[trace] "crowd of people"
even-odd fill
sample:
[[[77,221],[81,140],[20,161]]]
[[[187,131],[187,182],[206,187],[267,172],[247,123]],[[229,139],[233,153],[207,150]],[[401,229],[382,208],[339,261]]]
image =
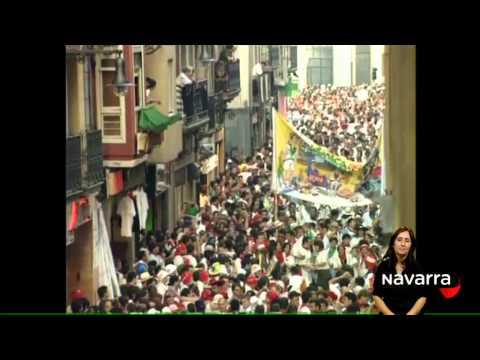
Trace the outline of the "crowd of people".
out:
[[[369,86],[363,85],[348,87],[316,86],[306,86],[298,96],[289,99],[288,117],[292,124],[303,134],[319,145],[326,147],[334,154],[345,157],[351,161],[365,163],[373,152],[379,138],[379,133],[383,123],[385,105],[384,100],[384,84],[374,84]]]
[[[385,250],[385,238],[378,220],[379,206],[347,209],[316,208],[307,204],[297,203],[281,195],[275,196],[270,187],[272,154],[271,140],[253,156],[245,159],[227,159],[226,171],[202,189],[198,211],[187,212],[172,232],[146,234],[138,254],[138,261],[126,271],[119,260],[116,264],[121,296],[110,300],[107,286],[101,286],[98,290],[99,303],[91,305],[80,289],[72,294],[71,312],[86,312],[142,314],[188,313],[228,313],[232,314],[295,313],[366,313],[375,311],[372,300],[372,276]]]

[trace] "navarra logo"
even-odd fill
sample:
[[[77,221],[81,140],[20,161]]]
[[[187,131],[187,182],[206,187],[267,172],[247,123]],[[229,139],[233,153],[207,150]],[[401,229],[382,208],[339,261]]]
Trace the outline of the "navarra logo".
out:
[[[387,274],[382,274],[382,285],[389,285],[402,286],[406,285],[429,286],[446,286],[448,287],[452,285],[452,277],[448,274]]]

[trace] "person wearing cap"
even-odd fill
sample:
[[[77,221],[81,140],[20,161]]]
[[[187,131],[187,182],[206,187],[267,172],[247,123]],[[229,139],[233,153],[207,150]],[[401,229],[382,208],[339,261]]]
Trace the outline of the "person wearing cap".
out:
[[[148,254],[146,250],[142,250],[139,254],[139,259],[135,265],[134,266],[137,273],[139,275],[144,272],[148,271],[148,266],[147,262],[149,261],[148,258]]]

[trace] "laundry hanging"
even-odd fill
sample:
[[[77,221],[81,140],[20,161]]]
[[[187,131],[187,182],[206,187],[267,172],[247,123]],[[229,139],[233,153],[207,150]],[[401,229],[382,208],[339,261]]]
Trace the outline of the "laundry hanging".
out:
[[[121,216],[122,221],[121,222],[121,236],[126,237],[133,237],[132,229],[133,223],[133,219],[136,214],[134,203],[132,199],[128,196],[124,196],[120,201],[117,207],[117,215]]]

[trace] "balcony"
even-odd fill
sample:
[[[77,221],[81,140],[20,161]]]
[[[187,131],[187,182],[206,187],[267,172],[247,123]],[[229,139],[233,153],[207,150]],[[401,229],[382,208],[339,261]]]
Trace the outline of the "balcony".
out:
[[[85,178],[84,185],[88,188],[94,187],[102,184],[105,179],[105,175],[103,167],[103,155],[102,134],[102,130],[92,130],[94,131],[89,131],[85,134],[86,146],[86,165],[87,170]]]
[[[209,97],[209,107],[208,112],[210,121],[209,124],[209,129],[219,129],[223,127],[224,122],[223,111],[224,105],[223,98],[223,94],[219,92],[219,94]]]
[[[215,93],[223,92],[224,100],[229,101],[231,100],[239,94],[241,89],[240,80],[240,59],[235,62],[226,64],[225,74],[222,78],[222,71],[216,72],[215,87]],[[221,64],[217,63],[217,67]]]
[[[74,136],[70,137],[67,137],[66,148],[66,193],[67,197],[73,196],[82,192],[82,177],[81,146],[81,136]]]
[[[209,122],[208,111],[208,80],[202,80],[193,84],[185,85],[182,90],[182,96],[184,112],[186,116],[185,125],[185,131],[191,131]]]
[[[101,130],[89,131],[81,135],[69,137],[67,138],[66,155],[66,197],[72,197],[102,185],[105,179],[103,164],[102,139]]]

